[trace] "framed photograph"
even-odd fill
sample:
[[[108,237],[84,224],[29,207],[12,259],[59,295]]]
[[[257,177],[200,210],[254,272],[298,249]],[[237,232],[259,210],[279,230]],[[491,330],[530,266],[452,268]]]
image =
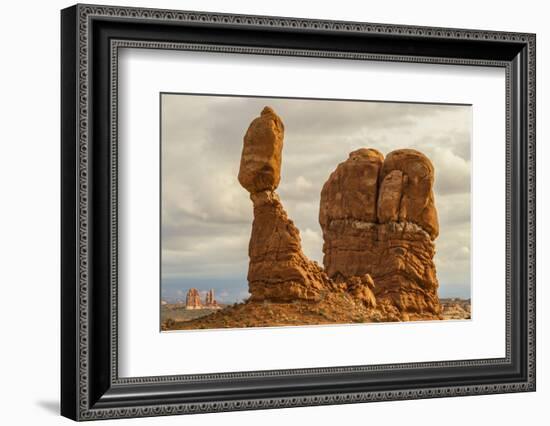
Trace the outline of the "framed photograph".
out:
[[[76,5],[61,11],[62,87],[62,305],[61,414],[74,420],[84,420],[535,391],[535,34],[86,5]]]

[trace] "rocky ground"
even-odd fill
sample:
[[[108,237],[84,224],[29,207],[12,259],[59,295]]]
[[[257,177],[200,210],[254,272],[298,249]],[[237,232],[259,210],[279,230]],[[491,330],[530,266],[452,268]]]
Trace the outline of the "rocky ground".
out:
[[[450,298],[452,299],[440,299],[440,303],[442,308],[442,315],[445,320],[454,320],[471,319],[471,303],[470,299]]]
[[[347,293],[327,293],[324,299],[318,302],[298,301],[287,303],[278,303],[266,301],[262,303],[246,302],[233,305],[217,311],[208,310],[196,311],[188,311],[198,316],[193,319],[185,319],[177,316],[164,319],[162,323],[162,330],[218,329],[223,328],[268,327],[310,325],[364,323],[395,322],[404,320],[394,308],[388,305],[375,308],[368,308]],[[462,320],[471,318],[470,309],[470,301],[462,299],[441,299],[442,319],[447,320]],[[418,321],[431,319],[418,317],[408,319]]]
[[[179,303],[174,304],[161,305],[161,323],[171,320],[171,322],[180,321],[188,321],[209,315],[216,312],[221,309],[211,309],[207,308],[199,309],[186,309],[185,304]]]
[[[246,302],[233,305],[203,317],[188,321],[163,322],[163,330],[205,329],[222,328],[265,327],[355,323],[399,321],[396,312],[386,312],[382,309],[365,308],[364,304],[345,292],[327,292],[321,300],[316,302],[301,300],[291,302],[281,303],[266,301],[260,303],[256,302]]]
[[[332,324],[372,323],[391,322],[410,320],[418,321],[431,319],[422,317],[404,318],[392,305],[382,305],[375,308],[368,307],[346,292],[327,292],[321,300],[317,302],[299,300],[288,303],[278,303],[266,301],[261,303],[247,302],[236,304],[195,319],[189,320],[177,319],[163,322],[162,330],[212,329],[223,328],[269,327]],[[470,301],[463,299],[441,299],[442,319],[447,320],[470,319]]]

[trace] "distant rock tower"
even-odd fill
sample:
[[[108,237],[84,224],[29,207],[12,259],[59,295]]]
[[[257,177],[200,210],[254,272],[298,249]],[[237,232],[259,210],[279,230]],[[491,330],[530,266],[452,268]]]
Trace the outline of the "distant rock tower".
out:
[[[220,307],[218,304],[218,303],[215,298],[214,291],[214,289],[210,289],[207,293],[206,296],[206,301],[205,306],[209,308],[213,308],[215,309]]]
[[[211,289],[207,292],[206,297],[206,305],[210,305],[213,303],[214,299],[214,291],[215,290]]]
[[[203,307],[202,305],[199,291],[195,288],[192,288],[188,290],[186,298],[186,309],[202,309]]]

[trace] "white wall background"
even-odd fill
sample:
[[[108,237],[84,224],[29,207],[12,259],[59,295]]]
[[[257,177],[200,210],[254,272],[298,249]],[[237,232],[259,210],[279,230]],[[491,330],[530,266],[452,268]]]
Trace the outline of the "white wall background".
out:
[[[0,324],[2,337],[0,355],[0,415],[3,424],[69,424],[68,420],[58,416],[59,392],[59,40],[59,10],[72,2],[56,0],[47,2],[30,1],[2,4],[0,87],[0,201]],[[102,4],[122,4],[136,6],[392,23],[533,32],[537,33],[538,171],[538,389],[536,393],[381,403],[202,415],[196,416],[108,421],[101,424],[170,424],[209,425],[224,423],[244,425],[267,424],[297,424],[314,421],[318,426],[352,422],[390,425],[402,423],[460,425],[489,421],[496,425],[514,425],[530,421],[534,424],[544,424],[548,414],[547,404],[550,399],[549,341],[550,337],[549,291],[546,287],[550,272],[549,225],[543,218],[550,216],[550,194],[543,189],[550,184],[550,169],[544,165],[550,154],[547,143],[550,127],[544,119],[550,114],[548,76],[550,72],[550,34],[544,2],[535,0],[513,1],[464,1],[456,2],[395,0],[386,2],[361,2],[349,0],[334,2],[279,0],[275,2],[206,0],[106,1]]]

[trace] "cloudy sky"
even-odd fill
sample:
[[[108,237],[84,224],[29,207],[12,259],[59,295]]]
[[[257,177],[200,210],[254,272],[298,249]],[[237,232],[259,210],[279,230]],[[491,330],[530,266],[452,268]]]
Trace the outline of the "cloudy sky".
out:
[[[440,221],[440,234],[436,242],[436,264],[441,297],[470,297],[470,166],[471,106],[348,101],[259,98],[163,94],[161,98],[162,199],[161,231],[162,235],[161,281],[162,297],[168,300],[183,299],[188,288],[195,287],[202,291],[213,287],[220,302],[235,302],[247,297],[248,244],[253,216],[249,194],[237,181],[243,137],[250,123],[266,105],[273,107],[285,123],[285,132],[281,181],[278,192],[288,213],[300,230],[305,254],[322,264],[322,234],[318,220],[320,191],[329,174],[354,150],[363,147],[376,148],[385,155],[394,149],[413,148],[424,152],[435,164],[435,199]]]

